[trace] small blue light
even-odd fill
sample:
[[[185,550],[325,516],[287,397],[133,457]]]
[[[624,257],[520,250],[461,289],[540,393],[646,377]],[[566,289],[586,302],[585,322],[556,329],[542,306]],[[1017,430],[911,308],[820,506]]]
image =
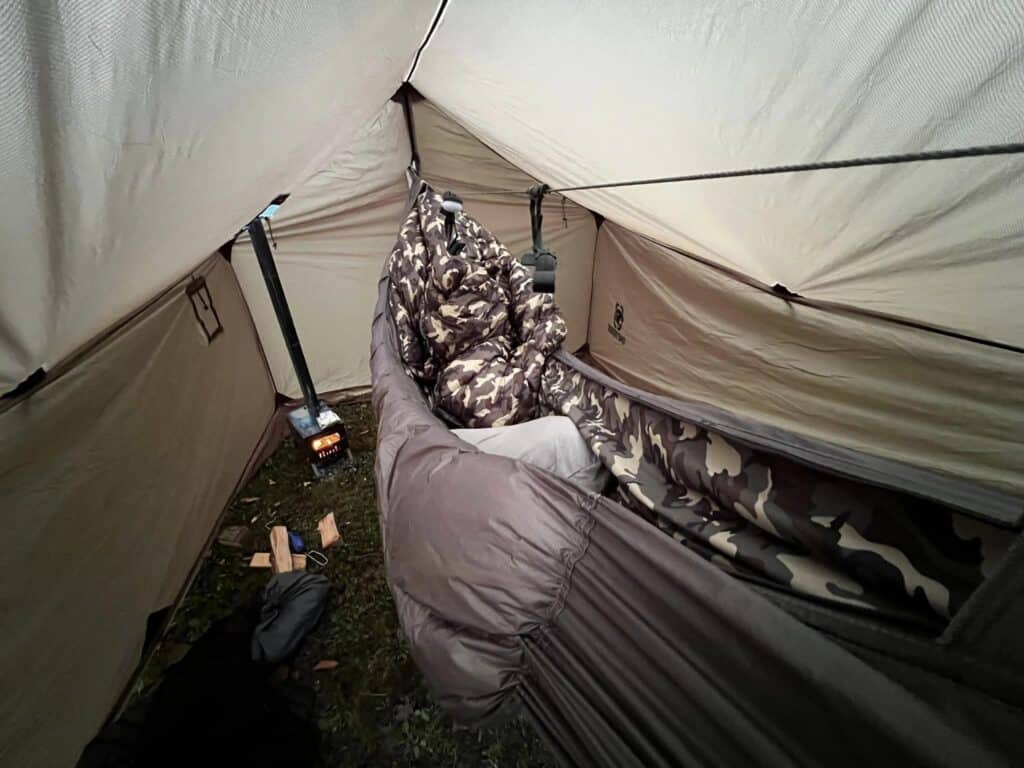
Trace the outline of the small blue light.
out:
[[[260,214],[260,218],[268,219],[272,217],[279,209],[281,207],[280,204],[272,203]]]

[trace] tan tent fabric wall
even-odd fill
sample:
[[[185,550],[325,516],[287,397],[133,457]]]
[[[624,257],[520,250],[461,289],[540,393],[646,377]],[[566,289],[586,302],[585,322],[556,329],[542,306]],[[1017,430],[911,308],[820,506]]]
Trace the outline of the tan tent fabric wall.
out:
[[[440,190],[452,190],[463,198],[466,211],[489,229],[518,257],[532,244],[528,196],[497,196],[473,194],[493,190],[526,190],[538,182],[490,149],[437,107],[425,100],[413,100],[414,122],[423,178]],[[573,351],[586,342],[589,313],[596,225],[593,214],[572,202],[557,196],[545,197],[543,229],[544,244],[558,256],[555,299],[566,320],[568,331],[565,348]]]
[[[378,112],[402,80],[435,12],[436,3],[400,0],[282,3],[272,0],[201,3],[143,3],[126,0],[92,0],[86,3],[5,3],[0,65],[6,77],[0,95],[0,235],[6,254],[0,262],[0,392],[7,392],[40,366],[51,368],[82,344],[172,284],[238,230],[274,196],[306,180],[338,143],[346,141]]]
[[[1024,497],[1024,356],[880,321],[860,319],[785,302],[607,221],[599,230],[589,348],[596,361],[626,383],[674,397],[699,401],[828,442],[970,479]],[[623,308],[621,329],[614,324],[617,304]]]
[[[512,4],[482,0],[450,5],[424,52],[411,82],[419,91],[513,164],[555,187],[1006,142],[1024,139],[1024,59],[1019,46],[1024,4],[969,0],[945,3],[867,2],[687,2],[597,0],[585,4],[529,0]],[[973,159],[570,193],[573,200],[634,231],[740,271],[770,286],[777,282],[810,298],[845,302],[1024,346],[1024,314],[1019,308],[1024,290],[1024,161],[1019,156]]]
[[[138,662],[149,614],[170,604],[177,595],[274,412],[273,387],[245,304],[229,266],[216,256],[195,271],[205,278],[225,331],[208,344],[181,284],[31,395],[0,411],[0,509],[4,510],[0,592],[4,628],[0,636],[0,723],[0,764],[29,768],[71,765],[107,715]]]
[[[276,241],[275,260],[310,370],[318,391],[329,391],[362,386],[369,384],[370,325],[381,268],[395,241],[405,205],[408,188],[405,173],[411,153],[401,106],[389,102],[383,110],[328,160],[322,169],[294,190],[270,224]],[[278,390],[289,397],[302,396],[252,246],[244,234],[233,247],[232,262],[253,316]]]
[[[411,152],[403,109],[392,101],[353,140],[334,152],[323,168],[294,190],[271,223],[276,244],[275,259],[314,382],[321,392],[369,385],[370,326],[376,289],[383,263],[393,247],[407,197],[406,174]],[[467,211],[493,230],[516,256],[527,249],[531,241],[527,196],[492,197],[473,194],[479,191],[508,188],[525,190],[535,182],[501,158],[426,101],[415,101],[413,111],[422,176],[440,189],[451,189],[463,196]],[[556,297],[570,329],[565,348],[574,349],[586,342],[596,227],[592,214],[567,200],[564,209],[558,197],[545,201],[544,241],[559,257]],[[289,397],[302,396],[250,242],[243,234],[232,251],[232,262],[253,316],[278,390]]]

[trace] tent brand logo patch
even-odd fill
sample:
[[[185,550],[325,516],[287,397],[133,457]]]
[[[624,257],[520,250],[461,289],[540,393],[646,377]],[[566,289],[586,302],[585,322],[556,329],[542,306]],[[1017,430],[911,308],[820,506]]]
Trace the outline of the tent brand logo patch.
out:
[[[624,325],[624,310],[621,304],[616,303],[613,315],[612,322],[608,326],[608,331],[620,344],[626,344],[626,338],[621,332]]]

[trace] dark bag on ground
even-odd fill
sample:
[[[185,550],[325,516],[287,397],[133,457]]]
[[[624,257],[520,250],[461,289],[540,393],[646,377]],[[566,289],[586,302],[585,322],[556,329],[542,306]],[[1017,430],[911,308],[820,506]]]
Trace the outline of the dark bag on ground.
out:
[[[315,692],[308,682],[275,679],[272,668],[253,662],[250,657],[251,635],[259,617],[259,604],[252,604],[215,623],[182,660],[170,667],[153,695],[136,703],[116,722],[105,727],[84,753],[77,768],[174,768],[197,765],[243,766],[250,768],[314,768],[320,765],[320,735],[315,716]]]
[[[252,659],[257,662],[278,663],[292,654],[319,619],[324,609],[329,591],[329,582],[324,576],[303,571],[292,571],[274,576],[265,589],[260,621],[253,633],[251,645]]]

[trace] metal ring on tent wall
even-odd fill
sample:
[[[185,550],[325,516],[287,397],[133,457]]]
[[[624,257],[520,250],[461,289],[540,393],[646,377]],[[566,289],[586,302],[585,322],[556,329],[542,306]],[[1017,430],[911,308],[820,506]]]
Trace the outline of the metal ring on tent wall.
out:
[[[327,557],[321,552],[317,550],[307,550],[306,555],[308,560],[312,560],[316,564],[321,567],[325,567],[329,562]]]

